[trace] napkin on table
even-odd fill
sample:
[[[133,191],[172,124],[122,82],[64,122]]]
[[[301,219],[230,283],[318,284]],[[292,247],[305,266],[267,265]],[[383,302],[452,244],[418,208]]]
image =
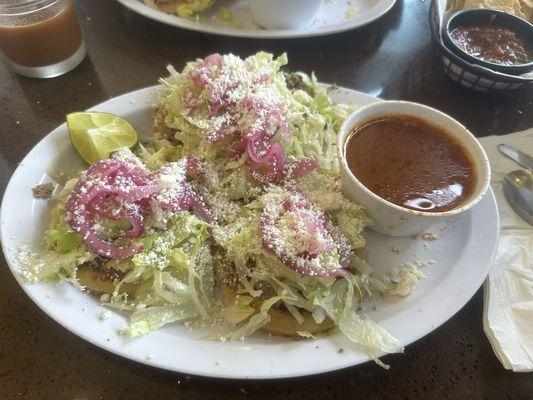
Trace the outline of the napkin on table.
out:
[[[492,136],[479,139],[490,160],[492,175],[491,185],[497,201],[501,225],[500,240],[494,263],[484,284],[484,311],[483,320],[484,330],[496,355],[505,368],[518,372],[526,372],[533,371],[533,227],[523,220],[512,210],[503,193],[502,182],[504,175],[511,171],[523,168],[500,153],[497,148],[498,144],[503,143],[513,146],[531,155],[533,154],[533,129],[524,131],[502,136]]]

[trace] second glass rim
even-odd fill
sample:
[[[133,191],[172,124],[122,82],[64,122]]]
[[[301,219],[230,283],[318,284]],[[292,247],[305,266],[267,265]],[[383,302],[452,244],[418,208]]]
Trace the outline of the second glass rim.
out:
[[[63,0],[24,0],[11,3],[0,3],[0,16],[9,17],[13,17],[22,16],[38,12],[54,5],[62,1]]]

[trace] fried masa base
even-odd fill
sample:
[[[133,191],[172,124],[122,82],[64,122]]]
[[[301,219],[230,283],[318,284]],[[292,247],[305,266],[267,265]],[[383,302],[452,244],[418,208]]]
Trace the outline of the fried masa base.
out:
[[[316,334],[327,331],[335,327],[334,323],[330,318],[326,318],[321,324],[316,323],[310,312],[306,310],[299,310],[303,318],[303,322],[299,324],[290,312],[284,307],[278,307],[274,306],[269,309],[268,313],[270,317],[270,321],[260,329],[276,335],[290,337],[301,337],[297,332],[307,332],[312,334]],[[228,303],[233,303],[237,294],[235,290],[227,286],[223,286],[223,293],[225,298]],[[252,301],[252,306],[258,311],[260,310],[262,301],[259,299]]]
[[[113,294],[115,287],[115,278],[111,276],[108,272],[103,269],[95,267],[91,265],[82,265],[77,269],[76,276],[79,283],[92,293],[97,294]],[[119,293],[126,293],[129,295],[133,295],[137,289],[139,285],[134,283],[123,283],[119,289]]]
[[[288,310],[283,307],[279,307],[273,306],[269,311],[270,321],[260,329],[276,335],[290,337],[301,337],[297,332],[307,332],[313,334],[324,332],[335,327],[334,323],[331,319],[327,318],[321,323],[317,325],[310,312],[304,310],[300,310],[303,317],[303,321],[300,325]],[[77,278],[80,284],[93,294],[112,294],[115,289],[115,278],[102,268],[96,268],[91,265],[82,265],[77,270]],[[126,293],[133,296],[139,284],[125,283],[119,288],[119,293]],[[223,286],[223,292],[226,302],[232,303],[237,295],[236,291],[226,286]],[[251,303],[255,309],[259,312],[262,302],[258,299]]]

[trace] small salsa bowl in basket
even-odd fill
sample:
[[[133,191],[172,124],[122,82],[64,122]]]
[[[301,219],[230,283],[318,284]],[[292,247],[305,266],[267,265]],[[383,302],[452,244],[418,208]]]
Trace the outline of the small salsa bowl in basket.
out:
[[[432,0],[429,13],[429,22],[431,31],[433,48],[435,56],[445,75],[453,81],[469,89],[480,92],[489,92],[506,93],[523,88],[533,83],[533,72],[527,75],[513,75],[496,71],[486,67],[472,63],[461,57],[450,49],[442,39],[437,0]]]

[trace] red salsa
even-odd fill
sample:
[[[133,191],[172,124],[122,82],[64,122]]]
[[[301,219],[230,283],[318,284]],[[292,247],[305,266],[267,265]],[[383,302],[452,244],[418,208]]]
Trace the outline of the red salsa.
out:
[[[531,45],[526,38],[509,28],[500,26],[480,25],[481,26],[458,27],[451,31],[450,36],[454,43],[464,51],[471,55],[484,61],[508,66],[524,64],[533,61],[533,50]]]
[[[371,120],[354,129],[347,140],[345,150],[346,158],[349,168],[362,184],[379,196],[397,205],[419,211],[432,212],[449,211],[461,205],[472,193],[476,178],[474,167],[469,155],[462,145],[441,129],[414,117],[402,115],[390,115]]]

